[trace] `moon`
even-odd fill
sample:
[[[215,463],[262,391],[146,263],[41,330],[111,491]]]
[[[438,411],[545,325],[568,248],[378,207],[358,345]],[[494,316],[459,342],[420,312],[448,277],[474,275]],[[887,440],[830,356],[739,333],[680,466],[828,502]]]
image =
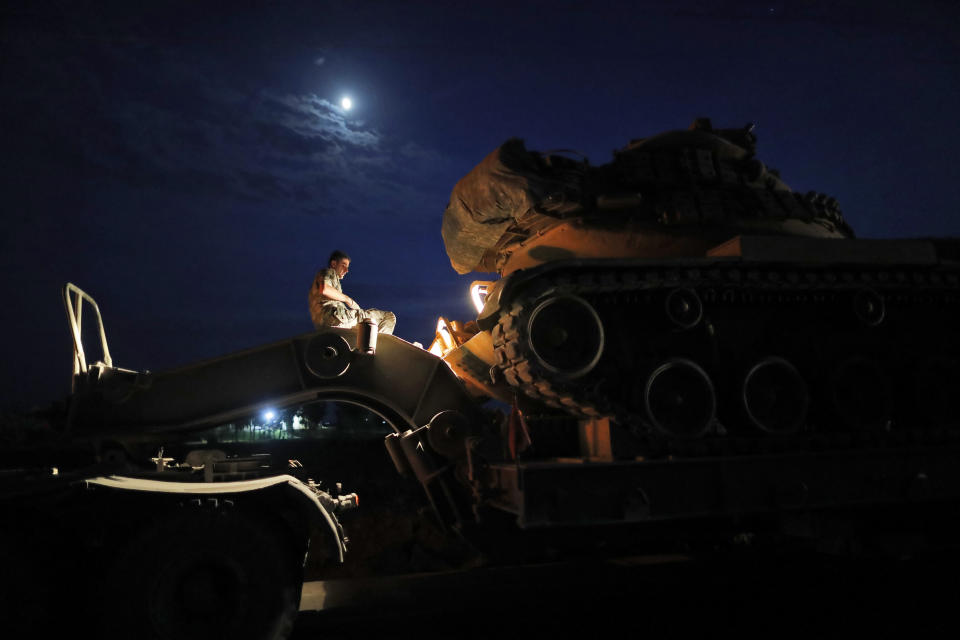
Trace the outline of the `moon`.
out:
[[[343,109],[349,111],[352,107],[352,100],[348,97],[343,97],[341,100],[341,105]]]

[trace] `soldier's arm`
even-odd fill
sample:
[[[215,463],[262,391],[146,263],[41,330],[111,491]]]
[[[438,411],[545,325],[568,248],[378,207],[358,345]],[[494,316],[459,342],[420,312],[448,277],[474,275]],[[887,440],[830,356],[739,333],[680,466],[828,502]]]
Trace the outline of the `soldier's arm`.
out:
[[[339,291],[334,287],[325,281],[321,293],[321,295],[325,298],[345,303],[349,307],[355,309],[360,309],[359,305],[351,298],[345,294]]]

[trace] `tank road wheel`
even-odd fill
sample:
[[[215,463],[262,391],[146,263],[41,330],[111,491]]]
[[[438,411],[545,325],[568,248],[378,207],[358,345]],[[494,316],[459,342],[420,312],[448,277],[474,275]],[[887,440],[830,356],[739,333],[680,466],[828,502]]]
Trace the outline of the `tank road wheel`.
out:
[[[784,434],[795,433],[804,425],[809,404],[809,397],[806,385],[801,375],[791,363],[784,359],[776,357],[768,357],[757,362],[749,371],[745,377],[742,389],[741,397],[747,417],[754,425],[767,432]]]
[[[698,365],[692,361],[680,358],[674,358],[657,367],[648,377],[644,393],[644,401],[646,412],[652,424],[665,434],[677,437],[693,438],[701,436],[713,423],[716,409],[716,399],[713,385],[707,373]]]
[[[528,344],[534,356],[544,369],[564,379],[573,379],[581,377],[593,369],[601,357],[604,346],[604,332],[602,323],[596,311],[588,302],[577,296],[563,295],[549,298],[540,303],[531,314],[527,328]]]
[[[591,401],[585,385],[573,386],[570,381],[581,379],[595,368],[603,353],[605,342],[604,327],[597,312],[589,302],[575,295],[559,294],[535,302],[531,299],[515,301],[492,330],[497,368],[508,383],[532,399],[577,415],[592,417],[601,415],[600,410]]]
[[[283,639],[289,635],[298,610],[302,584],[303,547],[296,549],[287,538],[263,523],[228,509],[191,507],[147,527],[127,545],[117,558],[107,579],[102,602],[102,625],[107,637],[174,638],[185,640],[219,638]]]

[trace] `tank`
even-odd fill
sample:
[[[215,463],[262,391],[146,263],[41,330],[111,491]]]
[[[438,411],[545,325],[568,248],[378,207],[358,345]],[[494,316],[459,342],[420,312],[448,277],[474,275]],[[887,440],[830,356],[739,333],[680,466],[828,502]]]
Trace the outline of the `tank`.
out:
[[[610,421],[644,446],[629,453],[670,452],[670,442],[710,441],[723,453],[770,440],[770,436],[884,434],[958,427],[954,399],[960,388],[960,341],[957,336],[960,245],[956,239],[858,240],[834,197],[814,191],[796,192],[758,158],[753,127],[714,129],[709,119],[699,118],[687,129],[632,140],[607,163],[596,167],[567,153],[528,151],[520,139],[507,140],[456,184],[443,218],[442,236],[454,270],[496,273],[500,279],[473,285],[485,293],[473,331],[451,330],[444,358],[479,393],[525,405],[529,416],[566,416],[584,423]]]

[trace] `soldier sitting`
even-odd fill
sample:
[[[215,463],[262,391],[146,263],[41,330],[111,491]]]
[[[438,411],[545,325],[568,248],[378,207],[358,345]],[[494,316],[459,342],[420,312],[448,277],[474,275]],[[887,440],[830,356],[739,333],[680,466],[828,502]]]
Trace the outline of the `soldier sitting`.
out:
[[[350,258],[346,253],[336,250],[330,255],[327,268],[320,270],[316,275],[308,295],[308,299],[311,318],[316,329],[324,327],[334,327],[351,328],[368,319],[377,324],[380,333],[392,334],[397,319],[394,313],[377,309],[363,309],[350,297],[342,292],[341,281],[349,270]]]

